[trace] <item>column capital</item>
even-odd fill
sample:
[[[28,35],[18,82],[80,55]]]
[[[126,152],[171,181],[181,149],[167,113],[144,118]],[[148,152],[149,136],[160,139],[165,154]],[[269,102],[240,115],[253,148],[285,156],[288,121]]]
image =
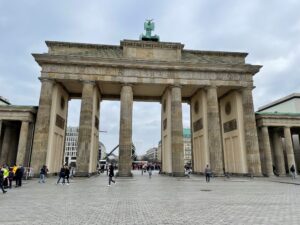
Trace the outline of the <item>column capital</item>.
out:
[[[129,83],[123,82],[125,83],[121,83],[121,87],[126,86],[128,86],[133,87],[135,85],[131,83]]]
[[[172,84],[168,86],[170,87],[168,88],[180,88],[181,90],[182,86],[183,85],[177,84]]]
[[[253,91],[251,90],[255,89],[255,85],[254,87],[252,84],[250,85],[241,86],[239,89],[236,89],[241,92],[249,90],[247,91]]]
[[[206,91],[207,91],[211,89],[216,89],[219,87],[215,84],[211,84],[213,85],[205,86],[202,88]]]
[[[86,84],[90,84],[95,85],[95,81],[93,80],[81,80],[80,79],[81,83]]]
[[[38,79],[42,82],[46,82],[55,83],[55,79],[46,77],[39,77]]]

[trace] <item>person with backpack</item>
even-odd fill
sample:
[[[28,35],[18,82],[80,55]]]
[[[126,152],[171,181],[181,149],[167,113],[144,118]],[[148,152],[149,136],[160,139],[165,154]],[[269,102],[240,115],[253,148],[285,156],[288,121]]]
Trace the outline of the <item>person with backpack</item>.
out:
[[[46,165],[43,165],[40,171],[40,178],[39,183],[45,183],[45,178],[47,174],[48,170]]]
[[[62,166],[59,174],[59,178],[57,182],[58,185],[62,177],[63,179],[62,184],[65,184],[65,168],[66,167]]]
[[[207,165],[204,172],[206,177],[206,181],[207,183],[210,182],[211,173],[212,173],[210,168],[208,164]]]
[[[295,177],[295,170],[296,172],[295,167],[293,163],[290,169],[290,171],[292,175],[292,179],[295,179],[296,175]]]
[[[114,173],[114,167],[112,163],[109,167],[109,182],[108,186],[111,186],[111,182],[113,182],[115,184],[116,183],[114,179],[113,181]]]
[[[65,166],[65,178],[67,181],[67,185],[69,185],[69,180],[70,170],[68,166]]]

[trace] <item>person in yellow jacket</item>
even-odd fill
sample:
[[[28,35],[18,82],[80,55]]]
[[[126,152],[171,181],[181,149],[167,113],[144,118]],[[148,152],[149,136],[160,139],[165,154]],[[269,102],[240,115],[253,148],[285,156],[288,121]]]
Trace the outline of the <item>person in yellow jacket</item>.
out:
[[[8,183],[8,180],[9,172],[8,168],[4,166],[2,169],[3,173],[3,177],[4,181],[3,184],[4,187],[7,187]]]
[[[19,166],[15,165],[13,167],[13,173],[15,174],[18,167]]]

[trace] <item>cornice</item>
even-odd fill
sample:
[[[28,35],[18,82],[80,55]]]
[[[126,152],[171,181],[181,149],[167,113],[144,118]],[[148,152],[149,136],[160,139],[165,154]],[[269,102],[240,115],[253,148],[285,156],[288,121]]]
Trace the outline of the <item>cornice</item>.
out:
[[[97,66],[128,68],[160,70],[188,71],[211,72],[229,72],[245,74],[250,74],[254,75],[258,72],[262,66],[258,65],[242,64],[219,64],[205,63],[185,62],[163,61],[154,61],[140,60],[124,58],[120,59],[106,58],[102,58],[90,56],[57,55],[45,54],[32,54],[33,56],[40,66],[42,66],[45,64],[53,64],[74,65]]]
[[[132,40],[124,40],[120,42],[121,47],[127,47],[144,48],[153,48],[170,49],[178,49],[180,50],[184,48],[184,45],[180,43],[162,42],[143,41]]]
[[[69,42],[51,41],[45,41],[46,44],[48,48],[55,47],[67,47],[72,48],[70,47],[85,48],[102,49],[118,49],[121,47],[117,45],[111,45],[95,44],[79,43],[73,42]]]

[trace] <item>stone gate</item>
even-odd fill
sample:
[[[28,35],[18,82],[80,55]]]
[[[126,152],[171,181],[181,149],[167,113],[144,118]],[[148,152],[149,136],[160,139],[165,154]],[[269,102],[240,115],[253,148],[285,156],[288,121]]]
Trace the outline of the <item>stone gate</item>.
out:
[[[162,172],[175,176],[184,176],[182,125],[182,102],[190,103],[191,113],[192,148],[194,172],[203,173],[206,164],[210,164],[214,173],[221,176],[225,171],[233,173],[261,175],[261,168],[252,96],[253,82],[253,77],[262,66],[245,64],[246,53],[188,50],[184,49],[184,45],[179,43],[127,40],[122,40],[119,45],[107,45],[46,41],[48,52],[41,54],[33,54],[34,58],[41,67],[41,90],[34,137],[31,161],[31,165],[37,172],[42,165],[46,164],[51,172],[58,172],[63,161],[64,143],[69,99],[81,98],[81,106],[77,158],[77,175],[87,176],[96,172],[99,133],[100,107],[101,100],[109,100],[116,99],[121,101],[119,147],[119,176],[131,176],[132,113],[133,101],[157,101],[161,103]]]

